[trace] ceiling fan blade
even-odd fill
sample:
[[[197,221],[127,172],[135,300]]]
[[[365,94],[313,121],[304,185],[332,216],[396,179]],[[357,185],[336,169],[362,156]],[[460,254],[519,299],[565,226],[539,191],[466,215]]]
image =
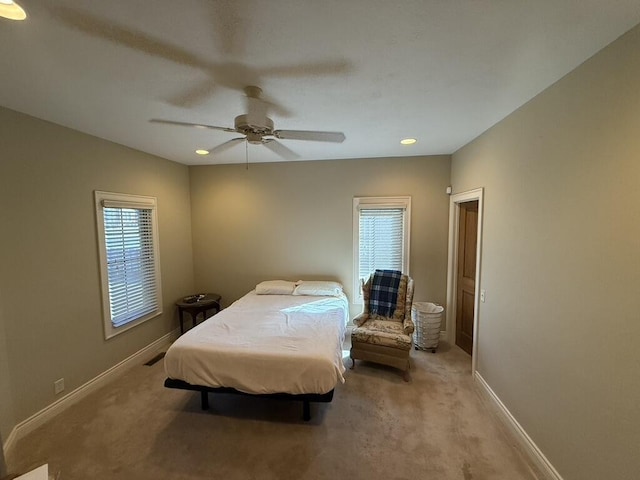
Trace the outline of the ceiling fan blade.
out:
[[[213,94],[216,89],[216,84],[209,78],[186,91],[182,92],[171,97],[166,101],[170,104],[184,108],[189,108],[198,105],[206,98]]]
[[[107,40],[150,55],[155,57],[162,58],[181,64],[208,70],[210,65],[204,60],[186,50],[140,32],[99,18],[81,10],[76,10],[64,7],[51,8],[51,15],[64,24],[91,36]]]
[[[292,117],[292,112],[285,107],[274,100],[267,96],[263,95],[262,99],[266,106],[267,110],[285,118]]]
[[[329,61],[310,63],[283,65],[277,65],[269,67],[264,67],[257,69],[261,76],[273,76],[287,78],[292,78],[327,75],[336,75],[349,72],[353,69],[351,63],[345,60],[338,60],[334,61]]]
[[[210,15],[216,42],[215,46],[220,53],[227,57],[239,56],[245,53],[246,33],[250,31],[250,27],[247,23],[248,16],[243,14],[246,7],[238,4],[239,2],[232,0],[233,1],[217,2],[212,8]]]
[[[295,130],[276,130],[272,133],[279,139],[305,140],[341,143],[346,139],[345,135],[341,132],[309,131]]]
[[[274,139],[263,139],[263,145],[275,153],[283,158],[290,160],[294,160],[300,158],[298,154],[297,154],[281,143]]]
[[[261,99],[262,90],[258,87],[249,86],[245,88],[246,100],[247,122],[251,125],[264,125],[267,117],[267,104]]]
[[[218,154],[222,152],[227,150],[237,144],[244,142],[247,139],[244,137],[239,137],[227,141],[217,146],[208,150],[212,154]]]
[[[235,132],[234,128],[209,125],[184,122],[173,121],[160,119],[152,119],[148,122],[155,123],[192,127],[217,130],[228,132]]]

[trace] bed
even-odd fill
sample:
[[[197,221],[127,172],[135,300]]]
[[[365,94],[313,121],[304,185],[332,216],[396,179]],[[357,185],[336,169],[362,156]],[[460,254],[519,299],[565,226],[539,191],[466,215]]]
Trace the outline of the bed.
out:
[[[212,392],[254,395],[272,398],[283,398],[303,402],[303,419],[310,420],[310,402],[331,402],[336,384],[344,382],[344,367],[342,357],[342,344],[348,319],[348,300],[337,282],[296,282],[272,281],[261,283],[253,290],[216,315],[190,330],[176,340],[166,352],[164,363],[167,376],[164,386],[201,392],[202,409],[208,409],[208,394]]]

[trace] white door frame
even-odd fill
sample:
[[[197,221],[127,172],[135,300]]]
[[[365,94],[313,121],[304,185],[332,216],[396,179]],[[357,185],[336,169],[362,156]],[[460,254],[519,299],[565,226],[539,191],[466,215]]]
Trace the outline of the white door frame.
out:
[[[478,200],[478,213],[475,291],[473,347],[471,374],[475,374],[477,367],[479,326],[478,320],[479,316],[480,290],[483,213],[483,200],[484,188],[479,188],[450,196],[449,227],[449,240],[447,286],[446,332],[448,340],[452,346],[455,345],[456,325],[457,285],[457,272],[458,262],[457,253],[458,249],[459,229],[460,203]]]

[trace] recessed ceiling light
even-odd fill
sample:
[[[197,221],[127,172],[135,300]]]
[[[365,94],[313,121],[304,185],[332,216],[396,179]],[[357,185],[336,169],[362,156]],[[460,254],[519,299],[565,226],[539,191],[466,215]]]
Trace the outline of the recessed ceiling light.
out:
[[[194,152],[198,154],[199,155],[208,155],[210,152],[207,150],[203,149],[199,149]]]
[[[403,145],[411,145],[416,143],[418,141],[414,138],[405,138],[400,141],[400,143]]]
[[[0,0],[0,17],[2,17],[13,20],[22,20],[26,19],[26,13],[21,6],[12,0]]]

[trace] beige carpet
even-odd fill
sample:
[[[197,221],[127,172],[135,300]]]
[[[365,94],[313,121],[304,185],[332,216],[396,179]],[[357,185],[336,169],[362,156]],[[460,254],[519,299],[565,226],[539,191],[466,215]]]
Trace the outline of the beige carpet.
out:
[[[23,472],[48,461],[52,473],[60,472],[60,480],[115,479],[119,480],[206,479],[350,479],[450,479],[473,480],[496,479],[515,480],[536,478],[518,450],[477,392],[470,374],[470,358],[459,349],[442,343],[437,354],[412,350],[412,382],[406,384],[395,370],[361,362],[346,372],[346,383],[337,387],[331,404],[311,404],[312,421],[301,421],[301,404],[228,395],[210,395],[211,409],[207,412],[200,411],[199,393],[164,389],[163,360],[153,365],[136,367],[106,387],[83,400],[19,441],[7,459],[10,472]]]

